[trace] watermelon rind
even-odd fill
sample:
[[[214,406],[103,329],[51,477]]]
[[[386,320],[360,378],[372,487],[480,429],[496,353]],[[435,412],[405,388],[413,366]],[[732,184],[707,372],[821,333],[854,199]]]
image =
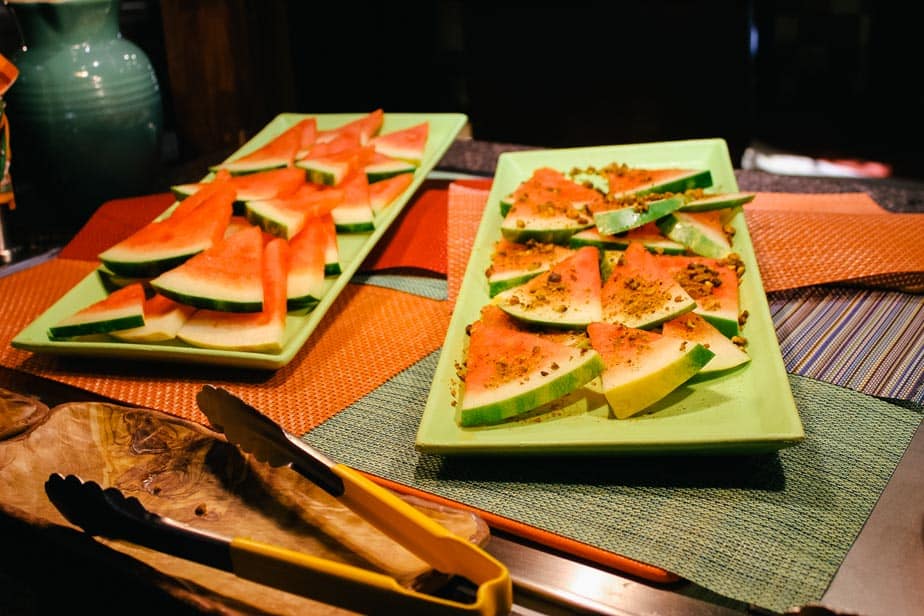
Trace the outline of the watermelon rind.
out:
[[[331,186],[335,186],[339,184],[349,172],[350,166],[349,162],[343,161],[329,161],[322,159],[305,159],[300,161],[296,162],[295,166],[304,170],[308,181],[318,184]]]
[[[499,210],[502,217],[506,217],[510,210],[513,206],[514,201],[514,197],[513,193],[503,197],[499,200]]]
[[[476,395],[463,391],[461,403],[456,409],[456,422],[463,427],[470,427],[491,425],[528,412],[564,396],[584,386],[598,376],[603,368],[603,361],[599,354],[591,350],[580,352],[563,346],[560,355],[550,358],[558,367],[554,370],[543,369]]]
[[[291,207],[285,207],[286,201],[277,199],[246,201],[245,206],[245,217],[248,222],[259,227],[264,231],[275,236],[290,239],[296,235],[304,225],[306,216],[304,212],[300,212]]]
[[[631,362],[621,362],[614,366],[606,367],[601,374],[602,388],[613,415],[620,419],[626,419],[648,408],[672,392],[695,375],[714,357],[714,353],[702,345],[663,335],[660,339],[648,343],[644,352],[635,356]]]
[[[704,224],[689,212],[672,212],[657,222],[658,227],[667,237],[684,245],[692,252],[702,256],[719,259],[727,258],[733,251],[730,240],[724,232],[709,225]]]
[[[366,203],[364,204],[344,204],[333,209],[331,213],[333,217],[336,230],[343,233],[357,233],[373,231],[375,229],[374,218],[374,214],[370,205]]]
[[[642,204],[633,204],[613,209],[594,212],[593,218],[595,226],[601,234],[608,235],[618,234],[657,220],[681,208],[684,204],[684,200],[679,197],[671,197],[671,198],[648,201]]]
[[[740,206],[750,202],[756,197],[755,193],[735,192],[737,193],[724,193],[704,196],[704,197],[687,201],[679,210],[683,212],[709,211],[719,209],[725,209]]]
[[[604,235],[595,228],[590,228],[576,233],[569,238],[569,245],[574,248],[585,246],[593,246],[603,250],[624,250],[633,242],[641,243],[646,249],[655,254],[683,254],[687,248],[682,244],[666,238],[654,238],[643,240],[632,239],[621,235]]]
[[[63,339],[93,334],[107,333],[117,330],[140,326],[144,325],[143,293],[126,288],[100,301],[108,302],[121,295],[123,299],[133,298],[127,303],[120,298],[115,305],[103,306],[91,305],[76,312],[63,319],[48,329],[48,335],[51,340]]]
[[[375,183],[405,173],[412,173],[416,171],[417,165],[404,160],[394,159],[369,163],[364,169],[369,183]]]
[[[150,289],[149,283],[152,277],[142,277],[126,276],[113,272],[103,265],[99,265],[96,270],[101,282],[106,290],[110,292],[122,288],[138,283]]]
[[[175,339],[177,333],[195,311],[194,307],[174,303],[172,310],[156,315],[145,314],[145,321],[142,326],[113,331],[109,334],[120,340],[128,342],[148,343],[163,342]]]
[[[209,171],[216,172],[223,169],[234,175],[241,175],[287,167],[291,162],[291,157],[285,156],[269,157],[258,160],[247,160],[226,162],[208,167]]]
[[[714,357],[698,372],[697,377],[711,377],[721,374],[748,363],[751,359],[747,352],[730,340],[707,320],[697,314],[688,314],[664,323],[662,330],[664,334],[692,341],[702,345],[714,353]]]
[[[232,314],[207,310],[197,310],[177,333],[177,338],[192,346],[223,350],[277,353],[281,351],[285,330],[285,321],[261,321],[262,314]]]
[[[534,216],[517,216],[509,212],[501,224],[501,232],[504,238],[517,242],[525,242],[531,239],[538,241],[566,245],[570,237],[579,231],[592,227],[594,223],[588,218],[586,223],[577,218],[569,217],[565,215],[544,217]]]

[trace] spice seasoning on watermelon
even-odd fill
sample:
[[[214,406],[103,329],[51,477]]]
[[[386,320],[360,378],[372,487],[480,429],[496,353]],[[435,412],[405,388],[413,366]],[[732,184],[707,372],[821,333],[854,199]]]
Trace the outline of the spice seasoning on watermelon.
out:
[[[660,282],[639,276],[630,276],[623,281],[623,286],[633,293],[618,296],[623,309],[629,316],[638,317],[651,313],[670,299],[670,295]],[[616,301],[617,298],[611,298],[603,301]]]

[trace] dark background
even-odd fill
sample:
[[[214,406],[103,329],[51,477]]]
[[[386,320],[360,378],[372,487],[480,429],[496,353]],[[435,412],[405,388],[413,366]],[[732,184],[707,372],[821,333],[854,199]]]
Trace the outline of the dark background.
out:
[[[433,2],[429,3],[306,2],[299,0],[122,0],[122,34],[146,50],[160,78],[167,127],[163,159],[168,168],[190,164],[201,175],[200,159],[217,162],[279,113],[365,112],[380,107],[393,112],[465,112],[473,139],[549,147],[559,147],[718,137],[726,139],[736,167],[745,148],[756,143],[810,156],[870,159],[891,164],[895,177],[924,178],[924,132],[919,118],[924,102],[918,76],[921,55],[915,24],[896,3],[859,0],[764,1],[750,0],[543,3],[528,8],[510,3]],[[15,37],[8,16],[3,16],[3,52],[9,54]]]

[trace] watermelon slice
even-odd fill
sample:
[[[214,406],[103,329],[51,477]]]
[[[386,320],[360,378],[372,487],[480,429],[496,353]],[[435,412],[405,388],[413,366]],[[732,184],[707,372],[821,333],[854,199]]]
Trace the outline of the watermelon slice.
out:
[[[317,304],[326,292],[328,285],[325,275],[326,224],[319,216],[307,221],[302,230],[290,240],[287,291],[287,305],[289,310],[310,308]]]
[[[195,307],[183,305],[161,295],[156,294],[146,300],[143,307],[145,323],[141,326],[109,332],[112,336],[123,341],[148,343],[168,341],[174,339],[178,331],[195,311]]]
[[[553,265],[573,255],[575,250],[549,243],[543,243],[530,240],[524,243],[513,242],[502,238],[495,243],[491,258],[491,264],[486,270],[490,298],[502,291],[518,286],[546,271]]]
[[[725,224],[725,210],[716,210],[699,212],[674,212],[657,221],[657,225],[664,235],[673,240],[683,244],[692,252],[700,255],[717,259],[724,259],[733,253],[732,242],[733,228]]]
[[[567,205],[581,212],[594,210],[603,203],[603,195],[597,190],[574,181],[558,170],[547,167],[540,167],[534,171],[530,177],[519,185],[515,191],[500,201],[500,207],[501,215],[506,217],[513,206],[518,203],[553,204],[557,207]]]
[[[673,197],[665,199],[647,199],[643,196],[628,203],[624,204],[622,200],[618,201],[619,206],[612,209],[599,209],[593,212],[593,220],[596,227],[601,234],[608,235],[622,233],[659,219],[681,208],[685,202],[681,197]]]
[[[729,259],[721,260],[704,257],[677,255],[666,255],[659,260],[666,270],[689,294],[698,303],[693,312],[702,316],[726,336],[731,337],[739,334],[739,269],[743,267],[737,259]]]
[[[403,173],[389,178],[378,181],[369,184],[369,200],[374,214],[379,215],[390,205],[410,186],[414,178],[414,173]]]
[[[213,310],[235,312],[260,312],[263,308],[262,260],[264,243],[261,229],[254,226],[222,239],[209,249],[153,279],[150,284],[158,292],[180,303]]]
[[[700,371],[698,376],[713,376],[745,364],[750,361],[750,357],[745,351],[712,325],[709,321],[694,313],[690,313],[664,323],[662,327],[662,333],[694,342],[702,345],[716,354]]]
[[[632,243],[640,243],[651,252],[658,254],[682,254],[687,250],[684,245],[669,239],[663,235],[654,223],[648,223],[620,234],[609,234],[605,235],[595,228],[586,229],[575,234],[569,238],[569,245],[573,248],[584,246],[595,246],[602,250],[624,250]]]
[[[355,120],[336,128],[323,131],[318,135],[318,142],[325,143],[344,135],[354,135],[359,138],[360,145],[367,145],[380,131],[384,122],[384,110],[379,108]]]
[[[270,199],[292,194],[306,183],[305,171],[292,166],[283,168],[262,171],[229,177],[228,181],[236,193],[234,214],[244,214],[246,201]],[[210,182],[200,182],[172,186],[171,190],[178,199],[183,200]]]
[[[565,244],[574,233],[593,226],[593,220],[587,212],[587,202],[582,195],[575,194],[575,188],[583,188],[564,177],[559,171],[539,169],[531,180],[524,183],[514,193],[506,207],[502,201],[501,209],[507,212],[501,224],[501,234],[510,241],[524,242],[530,239],[542,242]],[[544,172],[555,173],[553,177],[543,176]]]
[[[325,276],[334,276],[339,275],[342,271],[342,267],[339,260],[339,242],[332,214],[328,214],[319,217],[310,224],[316,224],[321,226],[323,232],[321,235],[324,245],[325,265]]]
[[[105,298],[90,305],[63,319],[48,329],[49,338],[54,340],[86,335],[111,332],[117,330],[144,325],[144,313],[145,291],[141,284],[133,284],[113,292]]]
[[[390,132],[374,138],[371,142],[377,152],[394,159],[405,161],[415,166],[419,166],[424,155],[429,133],[429,122],[423,122],[416,125],[403,129]]]
[[[170,211],[169,216],[178,218],[195,209],[200,205],[220,193],[224,194],[226,199],[230,196],[232,202],[237,199],[236,189],[230,184],[229,180],[231,176],[226,172],[221,172],[210,182],[200,186],[191,194],[181,201],[175,204]]]
[[[456,422],[465,427],[496,424],[506,419],[524,414],[562,397],[584,386],[602,371],[602,360],[598,353],[584,346],[565,344],[544,335],[523,330],[494,305],[483,307],[481,319],[470,326],[471,334],[464,364],[464,373],[459,375],[462,385],[459,392],[461,399],[456,405]]]
[[[261,270],[262,294],[265,298],[262,312],[247,314],[202,310],[196,311],[177,333],[177,338],[193,346],[225,350],[278,353],[282,350],[285,337],[287,305],[287,275],[289,246],[286,240],[274,238],[262,249]]]
[[[123,276],[136,277],[153,277],[171,269],[212,246],[221,239],[232,215],[233,190],[221,188],[193,209],[184,209],[181,215],[175,214],[163,220],[151,222],[123,240],[99,254],[99,259],[109,271]]]
[[[614,163],[605,167],[601,171],[607,183],[607,200],[613,200],[632,195],[641,195],[651,193],[676,193],[698,188],[707,188],[713,185],[710,170],[698,170],[671,168],[648,169],[632,167],[627,165]]]
[[[336,186],[355,169],[363,170],[373,160],[375,153],[373,146],[369,145],[342,150],[329,154],[319,155],[313,152],[307,157],[297,162],[296,167],[302,169],[307,176],[308,180],[315,183]]]
[[[366,165],[364,169],[370,184],[382,181],[391,177],[410,173],[412,175],[418,166],[407,161],[389,157],[376,151],[371,161]]]
[[[305,118],[289,128],[266,144],[251,153],[208,167],[213,172],[223,169],[235,175],[286,167],[293,163],[298,152],[309,147],[313,144],[317,133],[316,118]]]
[[[593,247],[584,247],[575,251],[573,255],[551,266],[548,271],[540,274],[521,285],[501,292],[494,297],[493,302],[507,313],[523,322],[561,328],[585,328],[589,323],[601,320],[601,281],[599,267],[599,251]]]
[[[629,327],[647,329],[692,310],[697,306],[696,302],[662,266],[659,259],[663,258],[650,253],[640,244],[631,244],[624,252],[621,265],[615,266],[603,285],[601,293],[602,321],[613,323],[620,323]]]
[[[366,174],[360,169],[356,169],[340,182],[339,186],[342,191],[342,199],[331,211],[337,231],[346,233],[365,232],[374,230],[374,216],[369,197],[369,186]]]
[[[327,213],[342,204],[344,197],[344,191],[337,189],[323,189],[320,185],[306,184],[291,195],[267,200],[247,201],[245,217],[252,224],[258,226],[268,233],[286,239],[290,239],[299,233],[308,219]]]
[[[697,373],[713,358],[714,353],[702,346],[682,339],[611,323],[591,323],[587,330],[592,347],[601,355],[605,366],[601,376],[604,394],[612,412],[620,420],[637,414],[664,398]]]

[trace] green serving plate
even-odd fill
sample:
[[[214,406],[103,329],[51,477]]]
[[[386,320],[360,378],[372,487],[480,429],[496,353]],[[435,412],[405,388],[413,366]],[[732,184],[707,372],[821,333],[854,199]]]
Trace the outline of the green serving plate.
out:
[[[747,267],[740,286],[740,306],[750,314],[741,334],[747,338],[751,363],[717,378],[694,380],[677,389],[643,415],[627,419],[611,419],[604,396],[591,385],[578,391],[554,411],[487,427],[463,428],[456,424],[451,390],[457,363],[464,360],[466,342],[465,327],[478,318],[481,308],[490,301],[484,272],[489,264],[494,244],[500,237],[499,200],[510,193],[538,167],[549,166],[565,171],[574,167],[599,166],[617,161],[638,167],[669,167],[711,170],[714,185],[709,191],[726,193],[738,190],[726,143],[721,138],[683,141],[503,153],[499,158],[494,180],[466,270],[415,440],[418,451],[443,454],[578,454],[763,453],[794,445],[804,439],[803,427],[791,391],[743,212],[739,210],[732,222],[736,230],[734,246]]]
[[[467,121],[467,115],[452,113],[418,114],[404,113],[385,113],[382,133],[406,128],[425,121],[429,122],[429,132],[426,150],[411,185],[375,222],[376,228],[371,232],[338,234],[342,273],[332,280],[330,288],[317,306],[309,312],[292,312],[287,316],[285,342],[280,353],[223,351],[193,347],[179,341],[151,344],[124,342],[103,335],[94,340],[66,341],[49,340],[47,328],[80,309],[105,297],[106,291],[101,279],[95,271],[86,277],[11,340],[14,347],[38,353],[207,364],[262,369],[276,369],[286,365],[294,358],[324,317],[327,311],[366,257],[400,213],[421,184],[445,153]],[[318,129],[330,129],[361,117],[364,113],[342,114],[303,114],[281,113],[228,159],[234,158],[256,149],[305,117],[317,117]]]

